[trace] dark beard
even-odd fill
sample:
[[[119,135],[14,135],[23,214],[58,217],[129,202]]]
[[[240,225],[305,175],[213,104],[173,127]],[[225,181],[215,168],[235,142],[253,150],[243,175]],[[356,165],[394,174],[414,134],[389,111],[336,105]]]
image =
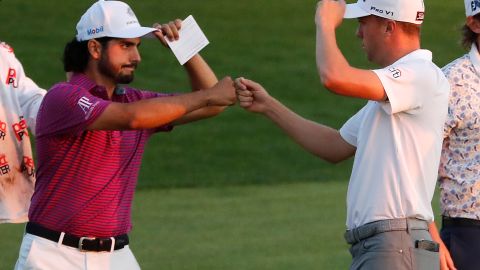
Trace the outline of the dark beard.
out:
[[[103,53],[100,59],[98,64],[99,72],[103,75],[113,79],[114,80],[116,84],[128,84],[132,82],[134,78],[134,74],[133,71],[130,75],[120,74],[122,73],[115,74],[113,71],[113,67],[111,67],[110,63],[106,57],[106,53]],[[137,65],[135,64],[131,64],[135,66]]]

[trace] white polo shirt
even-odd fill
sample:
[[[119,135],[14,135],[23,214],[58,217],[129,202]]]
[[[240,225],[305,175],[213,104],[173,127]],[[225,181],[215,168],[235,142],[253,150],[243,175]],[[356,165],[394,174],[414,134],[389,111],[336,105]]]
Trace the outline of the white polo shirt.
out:
[[[11,47],[4,43],[0,43],[0,223],[12,223],[23,222],[27,220],[28,209],[33,191],[35,179],[34,163],[29,135],[29,132],[34,130],[38,108],[46,92],[38,87],[32,80],[26,77],[22,66],[16,58]]]
[[[387,219],[413,217],[429,221],[433,221],[433,213],[431,203],[435,187],[443,137],[443,125],[446,119],[450,86],[440,69],[432,61],[432,53],[426,50],[417,50],[400,59],[388,67],[374,71],[381,80],[389,101],[385,102],[370,101],[356,114],[344,124],[340,131],[342,137],[349,143],[357,148],[347,195],[347,228],[352,229],[370,222]]]

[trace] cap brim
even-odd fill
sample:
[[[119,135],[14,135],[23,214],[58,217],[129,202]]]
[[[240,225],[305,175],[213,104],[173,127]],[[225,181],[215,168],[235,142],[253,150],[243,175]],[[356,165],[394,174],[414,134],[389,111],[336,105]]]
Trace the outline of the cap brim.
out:
[[[138,38],[144,37],[151,38],[155,36],[151,33],[159,30],[155,28],[145,27],[137,27],[133,28],[125,29],[123,31],[110,35],[110,37],[119,38]]]
[[[355,18],[363,17],[371,15],[371,14],[362,9],[357,3],[352,3],[354,4],[348,4],[345,11],[344,18],[348,19]]]
[[[466,17],[472,17],[480,13],[480,10],[476,10],[478,11],[470,12],[472,14],[468,14],[468,13],[467,11]]]

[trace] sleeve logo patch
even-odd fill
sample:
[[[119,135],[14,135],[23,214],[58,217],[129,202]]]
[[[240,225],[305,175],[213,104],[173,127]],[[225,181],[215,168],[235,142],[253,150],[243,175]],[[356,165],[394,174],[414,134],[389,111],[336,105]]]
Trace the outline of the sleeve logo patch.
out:
[[[393,78],[395,78],[396,79],[401,77],[402,75],[402,74],[401,70],[398,69],[394,67],[392,67],[387,70],[392,74]]]
[[[82,109],[85,114],[85,115],[89,113],[93,104],[90,101],[87,97],[83,96],[77,103],[81,109]]]

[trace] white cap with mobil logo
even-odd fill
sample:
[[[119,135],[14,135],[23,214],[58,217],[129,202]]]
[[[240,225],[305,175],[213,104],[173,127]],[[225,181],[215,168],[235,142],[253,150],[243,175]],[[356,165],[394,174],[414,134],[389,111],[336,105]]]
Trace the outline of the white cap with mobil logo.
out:
[[[144,36],[158,29],[155,28],[143,27],[139,24],[138,20],[133,11],[126,3],[119,1],[108,1],[100,0],[95,3],[85,12],[76,26],[77,32],[76,37],[77,41],[84,41],[96,38],[104,37],[123,38],[135,38]]]
[[[347,5],[344,18],[356,18],[373,15],[397,21],[406,22],[416,24],[423,24],[425,8],[423,0],[358,0],[357,3]]]
[[[480,0],[465,0],[465,5],[466,15],[467,17],[471,16],[475,16],[476,14],[480,13]]]

